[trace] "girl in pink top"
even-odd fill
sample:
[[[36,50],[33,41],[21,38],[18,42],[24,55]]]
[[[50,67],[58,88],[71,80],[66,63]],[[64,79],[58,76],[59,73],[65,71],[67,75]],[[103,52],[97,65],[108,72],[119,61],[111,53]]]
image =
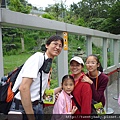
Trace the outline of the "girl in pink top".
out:
[[[73,91],[75,83],[74,85],[74,78],[70,75],[65,75],[62,79],[62,83],[61,83],[63,91],[62,89],[62,91],[59,95],[56,102],[55,103],[53,110],[53,114],[74,114],[77,109],[77,107],[75,106],[72,107],[72,102],[71,98],[72,98],[71,92]]]

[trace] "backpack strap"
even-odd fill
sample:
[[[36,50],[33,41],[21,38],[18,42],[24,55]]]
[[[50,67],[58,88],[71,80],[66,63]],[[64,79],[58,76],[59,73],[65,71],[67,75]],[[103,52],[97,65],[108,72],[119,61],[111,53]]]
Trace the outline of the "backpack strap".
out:
[[[98,116],[96,111],[96,107],[95,109],[94,104],[98,103],[92,99],[91,108],[92,112],[91,110],[91,114],[93,114]],[[81,112],[81,107],[78,103],[74,96],[72,97],[74,98],[72,98],[76,105],[79,111]],[[98,120],[100,119],[99,117]]]
[[[19,91],[19,89],[17,89],[14,93],[14,97]]]
[[[43,103],[42,98],[42,70],[45,63],[45,52],[44,55],[44,61],[42,66],[39,70],[40,74],[40,98],[39,102],[42,104]]]
[[[39,71],[41,75],[40,76],[40,101],[38,102],[42,103],[42,70]]]
[[[81,107],[78,103],[74,96],[72,97],[74,98],[72,98],[76,105],[79,111],[81,112]]]

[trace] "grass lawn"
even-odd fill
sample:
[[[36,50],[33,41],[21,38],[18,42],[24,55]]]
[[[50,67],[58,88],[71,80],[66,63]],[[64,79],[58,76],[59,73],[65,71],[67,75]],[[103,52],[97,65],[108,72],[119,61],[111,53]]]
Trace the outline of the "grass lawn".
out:
[[[23,54],[15,55],[5,56],[3,57],[4,65],[4,73],[5,75],[9,72],[13,70],[17,67],[23,64],[27,59],[28,57],[29,59],[29,56],[33,55],[29,53],[21,53]]]

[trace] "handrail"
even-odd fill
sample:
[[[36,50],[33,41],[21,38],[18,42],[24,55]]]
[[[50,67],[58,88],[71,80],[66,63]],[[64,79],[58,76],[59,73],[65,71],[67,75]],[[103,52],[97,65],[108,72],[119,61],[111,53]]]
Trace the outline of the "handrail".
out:
[[[117,69],[113,70],[113,71],[106,74],[108,76],[112,75],[113,73],[117,72]]]

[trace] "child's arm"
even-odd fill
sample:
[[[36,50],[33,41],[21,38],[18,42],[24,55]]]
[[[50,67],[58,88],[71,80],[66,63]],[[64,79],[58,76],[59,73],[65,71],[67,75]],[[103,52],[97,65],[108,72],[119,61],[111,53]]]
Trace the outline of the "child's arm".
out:
[[[61,85],[60,87],[58,87],[54,89],[54,93],[57,94],[59,91],[60,93],[62,89]]]

